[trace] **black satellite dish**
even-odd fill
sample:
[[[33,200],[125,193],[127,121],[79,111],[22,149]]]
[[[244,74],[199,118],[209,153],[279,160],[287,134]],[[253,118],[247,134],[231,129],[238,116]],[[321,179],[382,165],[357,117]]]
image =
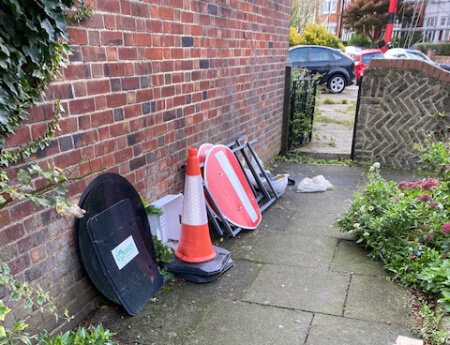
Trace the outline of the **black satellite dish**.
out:
[[[146,212],[139,195],[131,184],[124,178],[119,175],[111,173],[106,173],[95,178],[83,192],[79,206],[87,212],[84,217],[75,221],[76,238],[81,260],[92,282],[101,293],[110,300],[118,304],[122,304],[130,315],[134,315],[153,297],[163,284],[163,279],[159,273],[154,250],[152,238]]]

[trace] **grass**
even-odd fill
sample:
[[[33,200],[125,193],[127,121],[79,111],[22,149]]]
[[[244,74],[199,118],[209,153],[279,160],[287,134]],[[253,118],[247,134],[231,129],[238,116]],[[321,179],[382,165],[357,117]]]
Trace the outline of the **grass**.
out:
[[[320,114],[316,116],[315,115],[314,122],[319,122],[324,123],[341,125],[347,128],[348,129],[353,129],[354,124],[354,120],[346,120],[333,118]]]
[[[347,99],[337,100],[332,99],[328,97],[326,98],[321,102],[324,104],[329,104],[327,105],[334,104],[348,104],[348,100]]]
[[[293,163],[316,164],[340,165],[345,165],[352,166],[356,164],[352,160],[348,159],[338,160],[340,159],[320,159],[303,155],[302,153],[295,150],[290,150],[286,156],[278,156],[274,158],[274,163],[280,162]]]
[[[348,113],[352,113],[354,114],[356,110],[356,102],[351,102],[348,107],[347,107],[344,109],[338,109],[335,111],[346,114]]]

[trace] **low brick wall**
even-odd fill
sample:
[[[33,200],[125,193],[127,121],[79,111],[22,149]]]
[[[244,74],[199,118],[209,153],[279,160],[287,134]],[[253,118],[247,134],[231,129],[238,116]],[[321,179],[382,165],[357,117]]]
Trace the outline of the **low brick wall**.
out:
[[[424,62],[415,60],[386,60],[379,59],[371,61],[370,67],[365,71],[361,89],[360,107],[355,134],[353,157],[355,161],[367,163],[379,162],[384,166],[396,168],[414,168],[418,166],[420,153],[414,146],[419,143],[423,143],[426,136],[431,134],[437,139],[441,139],[448,134],[448,130],[450,123],[450,73],[442,70]]]

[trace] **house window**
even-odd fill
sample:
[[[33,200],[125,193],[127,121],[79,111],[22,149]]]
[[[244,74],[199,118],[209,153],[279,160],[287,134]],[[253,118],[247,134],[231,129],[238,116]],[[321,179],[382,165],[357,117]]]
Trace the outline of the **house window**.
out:
[[[323,9],[322,13],[331,13],[335,12],[335,1],[331,0],[327,0],[325,1],[324,1],[322,9]]]
[[[436,19],[438,18],[434,17],[429,17],[431,18],[428,18],[427,22],[427,26],[429,27],[437,25],[436,24]]]
[[[446,17],[442,17],[441,19],[440,26],[445,26],[446,24],[447,18]]]

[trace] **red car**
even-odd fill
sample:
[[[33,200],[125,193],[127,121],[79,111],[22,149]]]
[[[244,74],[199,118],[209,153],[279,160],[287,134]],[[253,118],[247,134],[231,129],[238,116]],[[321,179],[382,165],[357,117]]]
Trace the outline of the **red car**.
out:
[[[369,66],[371,59],[376,58],[384,58],[384,55],[382,51],[378,49],[366,49],[355,52],[355,63],[354,72],[356,76],[358,86],[361,82],[362,76],[363,76],[365,68]]]

